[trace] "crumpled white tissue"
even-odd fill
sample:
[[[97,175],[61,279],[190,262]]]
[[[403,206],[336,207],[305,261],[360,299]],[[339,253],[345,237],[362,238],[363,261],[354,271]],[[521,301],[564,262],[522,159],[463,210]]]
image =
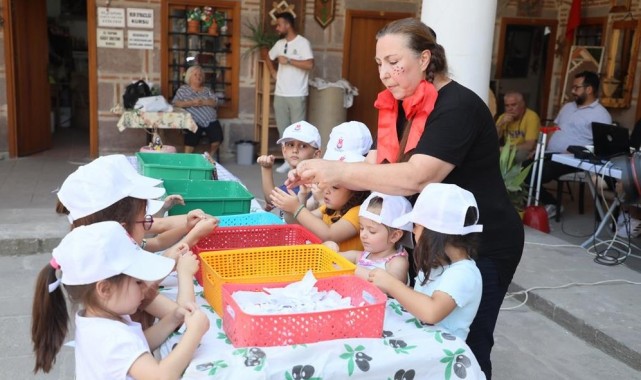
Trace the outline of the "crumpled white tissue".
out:
[[[320,291],[315,287],[316,279],[310,269],[301,281],[292,283],[282,288],[263,288],[264,292],[244,291],[237,291],[232,294],[233,298],[243,312],[256,315],[265,314],[287,314],[316,312],[342,309],[351,307],[351,297],[343,297],[334,290],[326,291]]]

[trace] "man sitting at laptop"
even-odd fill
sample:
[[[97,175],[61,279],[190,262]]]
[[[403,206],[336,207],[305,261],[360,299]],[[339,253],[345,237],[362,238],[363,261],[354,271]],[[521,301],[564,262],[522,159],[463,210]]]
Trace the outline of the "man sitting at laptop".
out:
[[[546,148],[546,153],[566,153],[568,146],[577,145],[584,146],[593,145],[592,127],[591,122],[598,122],[612,124],[611,116],[598,100],[598,94],[600,82],[597,74],[590,71],[584,71],[575,75],[572,87],[573,102],[565,103],[553,123],[561,129],[548,135],[548,142]],[[578,171],[578,169],[552,161],[548,157],[544,162],[541,183],[546,183],[556,179],[562,175]],[[556,215],[556,198],[542,187],[539,200],[545,207],[550,218]]]

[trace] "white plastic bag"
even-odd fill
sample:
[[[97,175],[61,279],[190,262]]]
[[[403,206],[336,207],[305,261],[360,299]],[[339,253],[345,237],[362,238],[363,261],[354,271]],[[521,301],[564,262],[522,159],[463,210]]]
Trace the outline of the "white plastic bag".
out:
[[[146,112],[172,112],[173,108],[166,100],[161,94],[156,96],[144,97],[138,99],[136,103],[134,108]]]

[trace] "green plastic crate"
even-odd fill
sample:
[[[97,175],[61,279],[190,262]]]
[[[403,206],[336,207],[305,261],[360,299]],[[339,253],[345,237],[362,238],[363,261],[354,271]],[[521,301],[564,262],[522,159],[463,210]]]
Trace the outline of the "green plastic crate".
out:
[[[212,180],[212,173],[214,167],[202,154],[179,153],[152,153],[136,152],[141,174],[150,177],[161,179],[183,179],[206,180]]]
[[[250,208],[250,203],[254,196],[244,187],[240,183],[233,181],[187,180],[164,180],[164,186],[168,195],[175,194],[181,194],[185,201],[185,205],[176,205],[169,211],[169,215],[180,215],[185,214],[194,209],[201,209],[208,214],[216,216],[244,214],[249,212]]]

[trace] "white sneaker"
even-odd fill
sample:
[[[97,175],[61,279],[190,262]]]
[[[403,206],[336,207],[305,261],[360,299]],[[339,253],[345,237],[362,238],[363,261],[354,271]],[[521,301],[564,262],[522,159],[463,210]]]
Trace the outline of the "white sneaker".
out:
[[[544,205],[544,207],[550,219],[555,217],[556,215],[556,205],[552,204],[547,204],[549,205]],[[560,208],[560,212],[563,213],[564,209],[562,205]]]
[[[276,169],[275,170],[276,172],[281,173],[287,173],[291,168],[291,166],[285,161],[283,164]]]
[[[628,234],[629,232],[629,237],[634,238],[641,236],[641,220],[630,217],[626,214],[625,218],[622,212],[617,219],[617,236],[624,238],[628,238]]]

